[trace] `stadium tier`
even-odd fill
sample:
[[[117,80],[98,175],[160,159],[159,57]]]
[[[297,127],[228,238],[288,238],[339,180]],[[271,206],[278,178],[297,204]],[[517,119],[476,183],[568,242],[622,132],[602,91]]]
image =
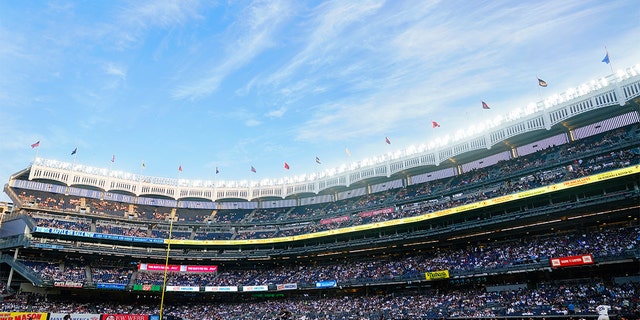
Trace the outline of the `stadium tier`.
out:
[[[13,175],[3,189],[14,203],[5,206],[0,231],[0,276],[3,301],[0,316],[58,319],[70,312],[73,318],[156,319],[160,313],[160,299],[166,296],[165,317],[188,319],[502,319],[596,318],[598,304],[610,304],[612,316],[637,317],[640,289],[640,75],[629,73],[572,96],[563,95],[539,104],[535,112],[448,147],[422,151],[304,181],[281,180],[279,184],[244,186],[234,182],[218,185],[110,172],[104,169],[40,159]]]

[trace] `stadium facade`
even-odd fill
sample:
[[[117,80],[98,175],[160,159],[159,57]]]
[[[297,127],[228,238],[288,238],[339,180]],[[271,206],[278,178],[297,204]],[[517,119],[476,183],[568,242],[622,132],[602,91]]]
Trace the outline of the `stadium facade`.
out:
[[[9,300],[46,295],[48,300],[69,303],[69,297],[95,304],[106,297],[123,305],[153,303],[166,293],[169,303],[217,306],[203,318],[274,318],[282,307],[297,317],[346,319],[359,318],[429,318],[564,317],[576,312],[588,317],[591,300],[608,300],[617,314],[631,314],[638,308],[640,232],[640,65],[548,98],[482,133],[461,138],[447,145],[411,149],[304,178],[290,178],[252,183],[180,180],[120,172],[40,158],[11,176],[4,190],[14,203],[4,214],[0,231],[0,276],[5,284],[3,295]],[[63,311],[46,309],[33,298],[25,305],[6,310],[14,312],[39,311],[58,316]],[[576,295],[575,299],[539,296],[560,289]],[[538,296],[538,301],[506,303],[510,298],[529,295]],[[99,315],[132,313],[110,308],[85,313]],[[185,318],[202,318],[202,314],[187,316],[175,306],[170,315]],[[341,298],[362,306],[356,310],[347,308]],[[467,303],[441,303],[455,298]],[[577,293],[591,290],[595,292],[585,297]],[[144,310],[147,318],[158,310]],[[473,299],[483,300],[470,309]]]

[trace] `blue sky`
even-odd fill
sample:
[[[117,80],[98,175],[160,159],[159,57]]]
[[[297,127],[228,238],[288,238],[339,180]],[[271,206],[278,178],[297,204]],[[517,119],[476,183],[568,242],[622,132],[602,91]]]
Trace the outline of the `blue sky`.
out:
[[[634,1],[245,1],[0,1],[0,129],[1,141],[0,181],[29,165],[36,153],[29,145],[40,140],[37,156],[138,173],[144,160],[147,176],[178,177],[178,167],[182,165],[181,179],[256,180],[305,174],[424,143],[539,100],[536,76],[550,83],[542,92],[543,97],[609,74],[611,67],[601,62],[607,46],[614,69],[640,64],[640,6]],[[492,110],[481,109],[481,101],[486,101]],[[442,125],[431,129],[433,119]],[[283,169],[285,160],[291,169]],[[70,153],[77,147],[75,158]]]

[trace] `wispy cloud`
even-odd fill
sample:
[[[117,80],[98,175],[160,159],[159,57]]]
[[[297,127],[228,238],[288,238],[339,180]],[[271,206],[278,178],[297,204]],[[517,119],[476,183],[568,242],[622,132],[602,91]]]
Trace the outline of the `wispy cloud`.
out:
[[[112,75],[124,80],[126,79],[127,73],[126,69],[122,66],[117,65],[114,63],[108,63],[104,66],[104,70],[107,75]]]
[[[245,126],[249,127],[253,127],[257,126],[261,124],[261,121],[254,119],[247,119],[245,122]]]
[[[363,1],[357,2],[331,1],[321,5],[312,12],[308,40],[303,48],[292,58],[288,64],[269,77],[268,82],[277,84],[283,81],[289,77],[300,68],[304,66],[319,66],[324,65],[326,60],[331,58],[331,53],[341,45],[348,43],[342,37],[348,34],[347,28],[356,24],[365,22],[365,19],[375,13],[382,5],[383,1]]]
[[[222,80],[232,72],[252,61],[252,59],[274,44],[273,37],[275,33],[289,17],[291,8],[288,1],[276,1],[272,2],[256,1],[240,14],[238,23],[229,32],[228,36],[230,40],[223,50],[225,54],[219,63],[214,63],[214,67],[183,85],[179,85],[173,92],[173,97],[177,99],[195,99],[207,96],[218,88]]]
[[[308,141],[349,139],[365,135],[374,135],[410,125],[422,117],[427,121],[429,114],[442,113],[441,108],[458,108],[458,102],[470,98],[479,101],[481,93],[505,83],[504,76],[520,77],[500,62],[514,60],[514,52],[522,52],[522,46],[546,42],[556,43],[569,32],[560,32],[556,30],[570,30],[571,26],[595,14],[597,10],[578,8],[579,2],[566,2],[562,4],[549,3],[542,6],[530,4],[484,8],[460,18],[450,16],[451,10],[442,8],[453,4],[443,3],[416,11],[406,7],[380,9],[374,6],[371,11],[360,11],[364,15],[369,15],[366,32],[371,49],[354,63],[345,66],[346,56],[358,54],[359,48],[349,46],[365,38],[364,27],[357,24],[349,25],[349,31],[340,33],[340,37],[318,37],[317,43],[311,43],[300,52],[292,62],[272,77],[273,83],[287,85],[285,80],[304,76],[295,70],[309,70],[314,64],[323,63],[323,72],[331,74],[333,82],[339,84],[341,90],[351,90],[350,98],[338,98],[331,103],[316,105],[308,120],[298,127],[297,139]],[[350,49],[345,51],[335,49],[329,59],[325,54],[324,47],[320,50],[312,50],[327,42],[330,51],[335,46]],[[391,17],[404,15],[414,17],[400,26]],[[325,81],[321,75],[312,74],[313,80],[305,78],[309,83]],[[322,26],[316,34],[327,35]],[[558,39],[547,39],[552,33]],[[530,48],[534,55],[539,48]]]
[[[203,19],[199,12],[200,6],[200,1],[194,0],[175,1],[167,0],[148,0],[131,2],[129,6],[124,8],[118,13],[114,24],[110,25],[110,29],[115,32],[116,40],[120,47],[125,48],[138,42],[145,32],[152,28],[169,28],[178,25],[184,25],[188,22],[194,19]]]
[[[266,113],[266,116],[270,118],[280,118],[286,113],[287,109],[286,107],[281,107],[270,111]]]

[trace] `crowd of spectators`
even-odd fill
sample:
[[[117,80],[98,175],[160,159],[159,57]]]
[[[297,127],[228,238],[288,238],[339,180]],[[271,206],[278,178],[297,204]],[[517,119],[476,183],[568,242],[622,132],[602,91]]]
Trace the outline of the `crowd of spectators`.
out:
[[[623,256],[628,253],[639,254],[640,225],[632,226],[613,226],[599,230],[587,230],[531,236],[526,239],[506,240],[498,242],[480,242],[460,248],[436,248],[416,254],[397,254],[365,259],[350,259],[322,263],[318,262],[286,265],[254,264],[249,268],[245,267],[221,266],[218,274],[198,273],[172,273],[170,278],[173,285],[191,286],[195,283],[204,286],[237,286],[294,283],[312,286],[317,282],[327,280],[335,280],[339,283],[350,284],[385,280],[419,278],[425,272],[430,271],[449,270],[452,274],[473,272],[482,273],[518,266],[542,263],[549,263],[549,258],[592,254],[596,259]],[[49,262],[32,263],[25,261],[28,266],[44,280],[55,281],[64,280],[79,281],[78,274],[84,275],[87,266]],[[135,283],[146,284],[145,281],[158,281],[156,272],[136,272]],[[103,277],[104,272],[112,274],[112,278],[122,278],[117,276],[123,269],[101,269],[97,272],[90,268],[94,277]],[[125,278],[129,279],[134,270],[130,267]]]
[[[120,267],[107,267],[91,266],[90,269],[93,283],[100,283],[119,284],[128,285],[134,272],[134,270],[130,268]]]
[[[20,261],[28,267],[43,280],[53,283],[54,282],[66,282],[85,283],[87,268],[85,264],[81,262],[71,261],[60,261],[56,262],[50,261],[25,261]]]
[[[640,283],[617,284],[597,279],[580,279],[575,281],[543,282],[533,286],[509,290],[489,291],[482,287],[448,288],[431,289],[420,292],[410,291],[400,294],[341,295],[316,293],[268,299],[225,299],[204,302],[183,300],[165,301],[163,311],[164,316],[173,316],[187,320],[246,319],[274,319],[283,310],[287,310],[294,319],[446,319],[455,318],[470,319],[504,317],[515,317],[544,316],[596,315],[596,305],[603,304],[610,305],[612,315],[638,316],[638,295],[640,291]],[[0,312],[16,311],[115,314],[159,314],[160,302],[155,299],[143,299],[139,297],[133,301],[75,301],[64,297],[55,299],[27,294],[19,294],[0,305]]]
[[[136,224],[126,223],[118,221],[104,221],[100,220],[95,223],[95,228],[96,232],[101,233],[119,235],[129,236],[136,237],[149,237],[150,233],[146,225],[142,224]]]
[[[120,202],[103,200],[95,199],[88,199],[88,205],[92,212],[116,217],[124,217],[128,212],[129,204]]]

